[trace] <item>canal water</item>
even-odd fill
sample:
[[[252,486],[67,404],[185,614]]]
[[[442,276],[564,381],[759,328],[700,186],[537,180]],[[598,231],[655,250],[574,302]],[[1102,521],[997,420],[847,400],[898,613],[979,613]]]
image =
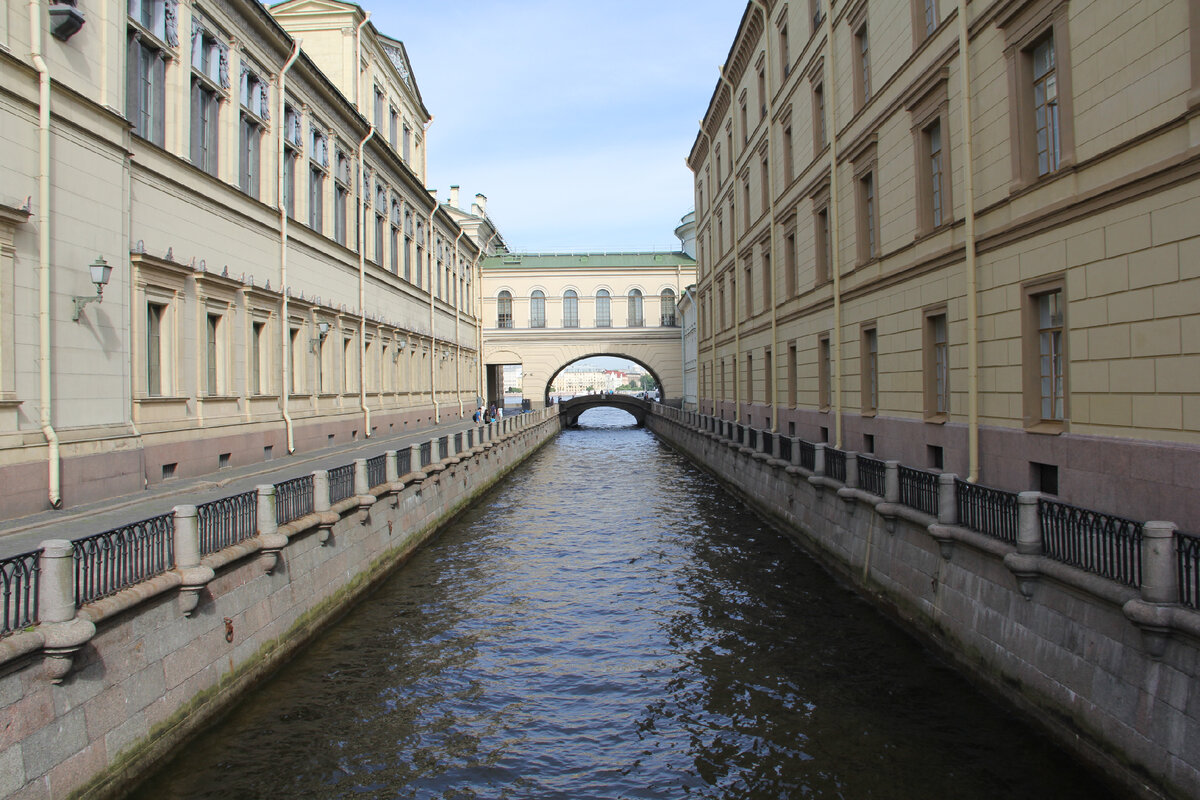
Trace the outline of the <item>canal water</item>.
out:
[[[1113,797],[1100,781],[1039,734],[980,693],[722,490],[706,475],[616,410],[598,409],[583,415],[584,428],[557,437],[421,551],[384,586],[145,785],[141,798],[681,798],[1089,798]]]

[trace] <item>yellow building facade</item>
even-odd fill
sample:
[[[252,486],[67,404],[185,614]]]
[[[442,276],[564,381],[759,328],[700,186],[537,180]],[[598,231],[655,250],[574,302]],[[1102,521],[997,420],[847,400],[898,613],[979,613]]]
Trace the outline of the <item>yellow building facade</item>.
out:
[[[425,131],[430,120],[402,43],[377,31],[357,5],[332,2],[288,2],[268,11],[260,3],[104,0],[74,9],[84,23],[76,33],[63,26],[65,5],[8,3],[0,22],[0,306],[0,519],[111,496],[177,477],[196,475],[470,413],[479,382],[476,270],[480,249],[424,185]],[[100,299],[88,267],[110,266]]]
[[[700,410],[917,466],[939,468],[1001,488],[1042,490],[1091,508],[1200,528],[1200,268],[1200,3],[1190,0],[1130,4],[1073,0],[909,1],[750,0],[690,154],[697,204]]]

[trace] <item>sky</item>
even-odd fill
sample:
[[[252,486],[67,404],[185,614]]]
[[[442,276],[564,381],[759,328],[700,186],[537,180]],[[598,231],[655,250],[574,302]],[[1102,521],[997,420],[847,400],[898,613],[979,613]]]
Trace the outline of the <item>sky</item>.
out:
[[[674,229],[694,205],[691,173],[685,163],[746,5],[739,0],[482,0],[453,2],[384,2],[365,5],[379,31],[404,41],[425,105],[434,118],[428,134],[428,183],[445,202],[451,184],[461,186],[461,205],[468,207],[476,192],[488,196],[488,212],[512,250],[526,252],[680,250]]]

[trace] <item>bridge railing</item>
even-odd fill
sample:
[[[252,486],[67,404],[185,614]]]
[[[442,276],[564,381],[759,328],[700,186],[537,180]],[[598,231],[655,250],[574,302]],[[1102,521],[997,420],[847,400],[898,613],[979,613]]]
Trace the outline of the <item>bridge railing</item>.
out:
[[[896,496],[901,505],[1015,546],[1022,535],[1018,493],[961,480],[951,475],[880,460],[872,456],[858,455],[853,459],[856,485],[881,499],[887,495],[888,469],[896,469]],[[1110,514],[1068,504],[1036,494],[1036,529],[1025,546],[1046,557],[1134,588],[1141,587],[1143,564],[1143,523]],[[799,438],[785,437],[709,414],[698,413],[694,417],[682,416],[682,425],[712,433],[732,443],[754,447],[761,441],[765,452],[776,441],[778,464],[791,464],[793,447],[800,467],[812,473],[846,485],[848,462],[847,452]],[[1177,581],[1177,603],[1200,610],[1200,536],[1176,531],[1172,571]]]

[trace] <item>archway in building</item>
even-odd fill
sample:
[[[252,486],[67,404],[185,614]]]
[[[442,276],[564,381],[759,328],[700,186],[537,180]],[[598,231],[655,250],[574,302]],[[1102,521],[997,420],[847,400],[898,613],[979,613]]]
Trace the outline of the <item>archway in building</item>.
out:
[[[592,358],[619,358],[633,363],[644,370],[653,380],[657,388],[658,398],[664,398],[668,396],[666,387],[658,371],[641,359],[630,356],[620,352],[598,352],[577,356],[564,363],[551,373],[545,384],[544,400],[547,405],[553,404],[552,388],[559,375],[574,365]],[[595,391],[602,393],[605,389],[597,387]],[[637,422],[641,423],[640,417]]]

